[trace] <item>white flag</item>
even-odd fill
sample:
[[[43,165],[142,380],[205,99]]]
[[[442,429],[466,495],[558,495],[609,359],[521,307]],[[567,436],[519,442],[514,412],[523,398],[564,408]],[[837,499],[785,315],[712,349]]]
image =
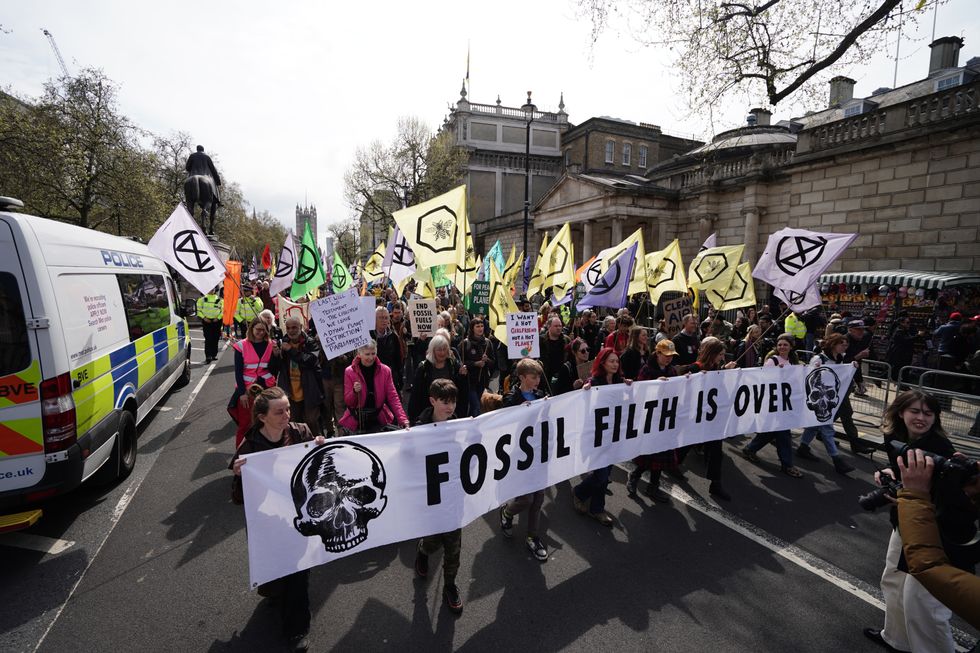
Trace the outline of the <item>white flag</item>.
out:
[[[792,292],[803,294],[816,283],[819,277],[856,237],[857,233],[845,234],[812,232],[808,230],[785,228],[770,235],[766,247],[753,271],[753,276],[787,293]]]
[[[401,282],[415,274],[416,270],[415,258],[412,249],[400,228],[396,226],[382,265],[392,283],[397,287]]]
[[[636,260],[639,243],[635,241],[629,248],[614,259],[602,277],[576,305],[580,308],[600,306],[618,309],[625,306],[629,297],[630,283]]]
[[[700,247],[699,252],[704,250],[713,248],[717,247],[717,234],[713,233],[708,236]]]
[[[270,282],[269,294],[273,297],[285,291],[287,295],[292,285],[295,274],[296,263],[295,246],[293,236],[291,231],[287,230],[286,237],[278,260],[276,265],[274,277]]]
[[[807,289],[805,293],[799,293],[795,291],[785,291],[778,288],[774,289],[774,294],[782,300],[795,313],[799,314],[822,304],[822,300],[816,283]]]
[[[182,204],[178,204],[171,215],[160,227],[148,243],[148,249],[178,271],[177,272],[204,295],[223,282],[225,275],[225,266],[200,228]]]

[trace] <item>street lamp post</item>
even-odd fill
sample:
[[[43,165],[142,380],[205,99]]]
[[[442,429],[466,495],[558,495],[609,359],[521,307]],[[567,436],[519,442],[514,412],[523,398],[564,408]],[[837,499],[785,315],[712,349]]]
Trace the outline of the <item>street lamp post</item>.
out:
[[[521,107],[525,117],[526,127],[525,172],[524,214],[523,217],[523,249],[524,255],[528,260],[530,256],[528,246],[529,216],[530,198],[530,146],[531,126],[536,108],[531,99],[531,91],[527,91],[527,103]],[[524,278],[524,290],[526,292],[529,279],[525,273]]]

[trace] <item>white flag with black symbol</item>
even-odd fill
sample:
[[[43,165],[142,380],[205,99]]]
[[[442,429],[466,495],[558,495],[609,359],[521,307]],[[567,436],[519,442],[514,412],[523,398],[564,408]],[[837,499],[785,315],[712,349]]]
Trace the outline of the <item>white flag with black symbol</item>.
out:
[[[225,275],[225,265],[183,204],[179,204],[170,216],[159,228],[148,243],[149,250],[166,262],[201,293],[206,294],[223,282]]]
[[[269,291],[271,296],[275,296],[291,288],[295,274],[296,260],[294,239],[291,231],[287,230],[286,237],[275,269],[275,273],[270,283]]]
[[[708,236],[700,247],[699,252],[709,249],[717,247],[717,233],[713,233]]]
[[[386,251],[382,266],[388,277],[396,287],[416,273],[415,257],[412,249],[400,228],[396,225],[389,245]]]
[[[774,289],[774,294],[787,304],[790,310],[798,314],[804,312],[822,304],[821,296],[816,283],[807,289],[803,294],[795,291],[785,291],[778,288]]]
[[[599,306],[618,309],[626,306],[629,295],[632,274],[636,259],[639,243],[634,242],[631,246],[612,261],[605,273],[592,288],[577,304],[578,309]]]
[[[854,233],[846,234],[814,232],[800,229],[785,228],[770,235],[766,247],[754,269],[753,276],[785,292],[804,293],[818,281],[819,277],[858,235]]]

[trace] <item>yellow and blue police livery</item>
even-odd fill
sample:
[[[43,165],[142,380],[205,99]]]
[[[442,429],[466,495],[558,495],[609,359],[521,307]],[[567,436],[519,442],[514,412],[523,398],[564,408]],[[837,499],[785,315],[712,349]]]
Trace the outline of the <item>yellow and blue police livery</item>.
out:
[[[72,489],[89,478],[107,481],[129,474],[136,462],[138,426],[173,386],[190,381],[190,340],[176,285],[165,263],[138,242],[11,211],[12,201],[0,197],[0,509],[29,504]],[[24,516],[0,520],[0,531],[26,526]]]

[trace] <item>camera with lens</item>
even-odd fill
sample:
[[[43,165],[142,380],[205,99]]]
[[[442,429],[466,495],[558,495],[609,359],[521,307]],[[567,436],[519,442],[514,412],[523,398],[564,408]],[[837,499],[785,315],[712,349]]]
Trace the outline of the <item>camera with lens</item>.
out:
[[[940,494],[961,489],[980,473],[980,462],[964,457],[950,457],[924,452],[925,456],[932,459],[934,463],[931,492],[937,490]],[[903,487],[902,483],[885,474],[881,474],[880,478],[883,485],[858,498],[859,505],[868,512],[890,504],[889,498],[895,499],[899,490]],[[892,440],[887,444],[897,457],[904,457],[913,447],[905,443]],[[899,470],[893,469],[897,478]]]

